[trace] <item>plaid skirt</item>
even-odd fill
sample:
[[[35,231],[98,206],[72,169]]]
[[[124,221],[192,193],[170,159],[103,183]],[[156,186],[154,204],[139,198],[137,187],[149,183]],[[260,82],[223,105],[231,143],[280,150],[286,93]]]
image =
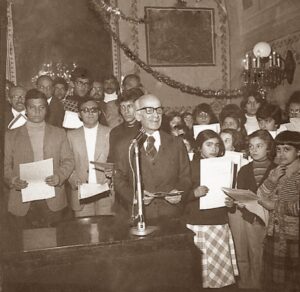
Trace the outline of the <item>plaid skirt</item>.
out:
[[[202,280],[204,288],[218,288],[230,285],[235,283],[235,278],[233,277],[238,275],[238,270],[232,235],[228,224],[220,225],[193,225],[187,224],[187,227],[195,233],[194,240],[195,245],[201,251],[202,267]]]
[[[269,236],[265,238],[263,260],[264,265],[263,270],[263,286],[265,291],[296,292],[300,292],[300,280],[299,247],[299,241],[295,240],[286,240],[284,250],[281,245],[278,237],[271,237]]]

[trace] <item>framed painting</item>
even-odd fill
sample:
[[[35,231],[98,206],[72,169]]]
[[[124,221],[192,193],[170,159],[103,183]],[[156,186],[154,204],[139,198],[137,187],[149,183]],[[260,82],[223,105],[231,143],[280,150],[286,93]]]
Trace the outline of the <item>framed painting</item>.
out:
[[[215,65],[215,49],[214,26],[214,10],[207,8],[189,8],[145,7],[146,25],[145,23],[146,31],[147,63],[151,66],[211,66]]]

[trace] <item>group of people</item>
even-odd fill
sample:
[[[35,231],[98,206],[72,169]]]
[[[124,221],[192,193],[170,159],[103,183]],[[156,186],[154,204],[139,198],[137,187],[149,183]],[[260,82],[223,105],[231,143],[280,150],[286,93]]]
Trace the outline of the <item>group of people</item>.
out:
[[[8,103],[5,116],[6,124],[4,171],[10,226],[17,228],[40,227],[57,223],[69,216],[81,217],[100,215],[113,215],[135,220],[137,206],[135,166],[133,141],[139,145],[139,165],[142,182],[144,213],[147,222],[157,224],[179,219],[195,233],[194,242],[201,253],[202,275],[198,276],[204,288],[219,288],[237,284],[241,288],[259,289],[263,287],[267,291],[297,291],[299,287],[299,248],[300,136],[300,91],[295,92],[290,98],[285,113],[275,104],[267,102],[256,93],[251,93],[243,98],[241,105],[229,104],[223,108],[218,119],[208,103],[201,103],[191,112],[165,112],[160,99],[144,88],[138,75],[132,74],[126,76],[122,83],[121,90],[117,79],[113,75],[100,80],[92,80],[85,68],[75,68],[69,85],[63,78],[54,79],[45,75],[38,77],[35,88],[27,91],[22,86],[12,86],[8,92]],[[222,207],[207,209],[199,209],[199,198],[206,196],[210,189],[199,181],[202,160],[224,156],[228,151],[243,152],[244,162],[234,178],[233,187],[253,191],[268,216],[266,223],[258,216],[251,212],[241,203],[228,198]],[[45,182],[55,188],[55,198],[26,202],[22,201],[21,192],[29,183],[20,177],[20,164],[42,160],[53,158],[53,174],[45,178]],[[110,190],[87,199],[80,199],[80,186],[84,183],[109,184]],[[99,168],[95,167],[95,162],[104,165]],[[156,194],[165,193],[163,197]]]

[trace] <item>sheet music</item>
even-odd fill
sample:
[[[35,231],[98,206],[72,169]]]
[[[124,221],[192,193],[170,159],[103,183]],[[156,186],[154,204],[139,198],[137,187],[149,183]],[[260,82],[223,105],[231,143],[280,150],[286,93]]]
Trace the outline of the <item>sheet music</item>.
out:
[[[65,114],[63,123],[63,127],[68,129],[72,129],[79,128],[83,125],[83,123],[79,118],[78,113],[70,111],[65,111]]]
[[[216,124],[202,125],[195,125],[193,126],[194,138],[196,139],[199,133],[205,130],[212,130],[216,132],[217,133],[221,132],[220,131],[220,124],[218,123],[214,123]]]
[[[200,198],[200,209],[208,209],[221,207],[225,207],[225,200],[226,196],[224,192],[222,191],[222,187],[231,187],[233,179],[233,164],[231,160],[224,157],[217,158],[202,159],[200,162],[200,181],[202,186],[208,186],[209,192],[205,196]]]
[[[223,190],[226,194],[227,195],[234,200],[239,202],[245,205],[245,207],[249,212],[253,213],[262,219],[265,224],[267,224],[268,220],[268,211],[261,206],[258,202],[258,198],[256,194],[249,190],[237,189],[226,188],[222,188]]]
[[[93,183],[84,183],[79,186],[79,190],[78,195],[79,193],[79,199],[83,199],[91,197],[99,194],[109,190],[110,189],[107,183],[103,184]]]
[[[24,164],[20,164],[20,179],[27,181],[28,185],[26,188],[21,190],[22,198],[22,202],[26,202],[45,199],[55,197],[55,188],[46,184],[45,179],[47,177],[53,175],[53,159],[52,158],[48,159]]]

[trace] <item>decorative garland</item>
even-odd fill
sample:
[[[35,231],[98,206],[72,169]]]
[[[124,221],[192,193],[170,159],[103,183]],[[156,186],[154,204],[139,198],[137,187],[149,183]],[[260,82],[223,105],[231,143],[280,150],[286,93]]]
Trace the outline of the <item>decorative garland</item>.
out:
[[[134,23],[133,25],[132,23],[131,35],[133,51],[138,57],[139,55],[139,47],[138,28],[138,23]],[[137,8],[138,2],[137,4],[137,0],[132,0],[131,3],[131,15],[132,15],[136,18],[138,14]],[[134,72],[137,74],[139,74],[140,70],[140,68],[135,62],[134,67]]]
[[[109,21],[106,15],[103,10],[102,6],[97,3],[97,0],[90,0],[91,5],[93,9],[102,20],[104,25],[105,30],[111,35],[113,39],[119,46],[123,51],[125,55],[133,61],[141,68],[145,71],[153,76],[157,80],[173,88],[179,89],[183,92],[188,94],[200,96],[208,98],[237,98],[243,95],[242,89],[225,90],[223,89],[218,90],[206,89],[202,89],[198,87],[194,87],[177,81],[164,74],[160,73],[149,66],[144,62],[135,54],[132,51],[125,43],[121,42],[118,35],[114,32],[112,30],[110,26]]]
[[[108,5],[102,0],[100,0],[101,5],[97,3],[97,5],[99,5],[101,10],[105,10],[109,15],[112,15],[120,19],[122,19],[131,23],[136,23],[140,24],[145,23],[145,19],[143,18],[135,18],[126,16],[119,8]]]

